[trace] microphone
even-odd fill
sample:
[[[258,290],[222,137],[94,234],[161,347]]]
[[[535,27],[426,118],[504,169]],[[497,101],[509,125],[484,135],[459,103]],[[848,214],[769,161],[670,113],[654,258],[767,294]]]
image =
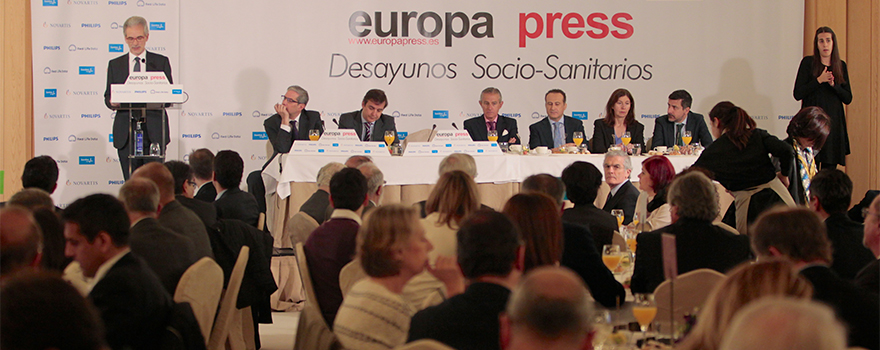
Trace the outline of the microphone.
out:
[[[453,128],[455,128],[456,130],[460,130],[459,129],[453,121],[451,124]]]
[[[333,117],[332,121],[338,128],[339,126],[339,125],[338,121],[334,118]]]
[[[321,120],[321,127],[322,129],[326,129],[324,120]]]
[[[433,123],[431,131],[429,133],[429,137],[427,141],[429,142],[433,140],[434,136],[436,135],[435,132],[437,125]]]

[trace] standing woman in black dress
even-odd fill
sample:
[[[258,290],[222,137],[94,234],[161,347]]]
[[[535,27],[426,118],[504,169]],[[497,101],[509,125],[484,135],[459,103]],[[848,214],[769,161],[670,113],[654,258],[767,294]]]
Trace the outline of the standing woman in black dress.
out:
[[[830,132],[824,146],[815,158],[822,168],[835,168],[837,164],[845,165],[845,158],[850,152],[850,147],[843,104],[850,104],[852,100],[852,94],[848,76],[846,63],[840,59],[836,36],[829,27],[819,27],[814,38],[814,52],[812,56],[807,56],[802,59],[796,78],[793,94],[795,99],[803,102],[801,108],[812,106],[821,107],[831,119]]]

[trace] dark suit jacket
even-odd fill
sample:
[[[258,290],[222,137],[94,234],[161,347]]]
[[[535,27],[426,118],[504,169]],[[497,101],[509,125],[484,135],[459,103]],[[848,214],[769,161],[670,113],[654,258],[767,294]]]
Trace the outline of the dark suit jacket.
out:
[[[384,135],[385,131],[394,131],[395,135],[395,141],[391,144],[398,144],[399,140],[397,136],[397,132],[394,118],[388,115],[382,114],[379,119],[376,120],[373,127],[373,132],[371,136],[371,141],[380,141],[384,142]],[[339,121],[339,129],[352,129],[356,131],[360,139],[363,139],[364,134],[363,125],[361,118],[361,110],[341,114]]]
[[[219,198],[213,203],[217,211],[218,218],[223,219],[238,219],[254,227],[258,225],[259,209],[256,199],[252,194],[243,191],[236,187],[229,189]]]
[[[609,147],[614,143],[614,127],[606,125],[603,119],[599,119],[594,122],[593,136],[590,142],[591,146],[590,151],[593,153],[605,153]],[[631,133],[631,144],[638,144],[645,145],[644,138],[644,125],[637,121],[635,121],[625,129]]]
[[[332,327],[337,312],[343,300],[339,282],[339,275],[342,268],[355,257],[357,242],[357,234],[360,226],[356,221],[345,218],[335,218],[327,221],[312,232],[304,245],[308,266],[312,277],[314,290],[318,298],[318,303],[324,318],[328,325]]]
[[[685,122],[684,130],[691,132],[692,136],[691,144],[699,142],[703,147],[707,147],[714,141],[705,121],[703,115],[692,112],[689,112]],[[652,147],[657,146],[666,146],[671,147],[675,145],[675,127],[673,122],[669,121],[668,116],[665,115],[655,119],[654,129],[652,138]]]
[[[130,230],[129,244],[133,253],[142,258],[158,277],[167,292],[173,296],[180,278],[184,271],[196,261],[194,252],[195,248],[192,242],[189,238],[174,232],[160,225],[157,219],[151,218],[144,218],[136,223]]]
[[[539,146],[545,146],[549,148],[553,148],[553,134],[551,122],[548,116],[529,126],[530,137],[529,138],[529,148],[532,149]],[[567,116],[563,116],[563,121],[565,129],[565,143],[573,143],[573,132],[577,131],[584,132],[583,121]]]
[[[561,264],[575,271],[586,283],[594,299],[606,307],[613,308],[623,304],[627,293],[624,288],[615,278],[611,271],[604,265],[599,250],[594,249],[594,244],[589,228],[578,224],[563,222],[564,243]]]
[[[616,218],[609,213],[600,209],[591,203],[583,205],[575,205],[573,208],[565,209],[562,215],[563,222],[569,222],[589,227],[597,251],[601,252],[602,246],[612,244],[613,232],[618,229],[618,224]]]
[[[880,260],[875,259],[861,270],[859,272],[854,280],[855,284],[864,290],[876,295],[880,293]]]
[[[500,349],[499,336],[499,314],[504,311],[511,292],[505,287],[493,283],[477,282],[467,287],[466,291],[439,304],[417,312],[412,318],[408,336],[408,342],[423,339],[433,339],[459,350],[467,350]]]
[[[215,201],[217,193],[212,181],[209,181],[204,184],[194,196],[195,199],[201,200],[208,203],[212,203]]]
[[[614,209],[622,209],[624,212],[624,224],[629,224],[633,219],[635,207],[639,194],[638,189],[633,185],[631,181],[627,180],[614,196],[607,200],[603,207],[603,210],[610,213]]]
[[[159,280],[143,260],[129,252],[114,264],[87,296],[97,309],[105,326],[107,344],[114,350],[127,348],[138,349],[158,349],[160,337],[167,323],[172,304],[172,299]]]
[[[495,127],[498,133],[498,142],[509,142],[510,138],[516,138],[516,141],[511,144],[518,144],[522,143],[518,136],[517,123],[515,119],[499,115],[497,118]],[[488,141],[488,129],[487,129],[484,115],[479,115],[481,116],[471,118],[464,121],[463,125],[465,130],[468,131],[473,141]]]
[[[332,209],[328,210],[330,206],[330,197],[329,192],[319,189],[311,195],[308,200],[303,203],[299,210],[305,213],[315,219],[319,225],[323,223],[328,219]]]
[[[868,264],[876,259],[871,251],[862,245],[864,225],[849,220],[845,213],[840,213],[829,216],[825,221],[828,237],[832,245],[832,263],[830,267],[837,275],[846,280],[853,280],[859,271]]]
[[[129,52],[112,60],[108,63],[106,86],[104,97],[107,108],[116,109],[110,105],[111,90],[110,84],[124,84],[129,76]],[[126,144],[129,137],[130,115],[129,111],[120,109],[117,113],[113,123],[114,147],[121,150]],[[147,51],[146,56],[146,72],[164,72],[169,82],[173,83],[171,68],[168,58],[162,55]],[[149,138],[155,142],[162,140],[162,111],[153,110],[147,112],[146,127]],[[164,136],[166,144],[170,142],[168,116],[164,115]],[[121,108],[127,107],[131,104],[122,104]]]
[[[862,200],[857,204],[850,209],[847,213],[851,220],[862,223],[864,222],[864,218],[862,216],[862,209],[869,207],[874,198],[880,193],[880,191],[876,190],[868,190]],[[57,208],[55,212],[60,212]]]
[[[860,289],[850,282],[841,278],[826,266],[814,265],[801,270],[801,274],[811,282],[814,288],[813,299],[825,303],[834,308],[837,315],[849,328],[848,347],[863,347],[869,349],[880,349],[880,303],[875,296]]]
[[[210,203],[193,198],[188,198],[178,194],[175,198],[180,204],[194,212],[202,221],[207,228],[216,226],[217,216],[216,208]]]
[[[191,210],[185,207],[179,202],[175,200],[166,204],[161,210],[159,214],[158,220],[161,225],[177,233],[187,237],[193,242],[195,249],[195,259],[197,260],[203,257],[214,257],[211,247],[211,244],[205,226],[199,217]]]
[[[309,140],[309,131],[312,129],[318,129],[321,135],[324,131],[319,112],[310,110],[303,110],[297,119],[297,126],[296,135],[291,135],[291,133],[281,129],[281,116],[277,113],[271,116],[264,121],[264,128],[272,145],[274,150],[273,157],[279,153],[287,153],[289,152],[294,140]]]
[[[651,232],[640,233],[637,237],[636,263],[632,278],[631,289],[632,293],[652,293],[665,279],[663,268],[661,234],[668,233],[675,235],[676,239],[676,246],[678,274],[682,274],[696,269],[707,268],[723,273],[735,266],[751,258],[749,239],[746,235],[736,235],[707,221],[685,218],[681,218],[673,224]]]

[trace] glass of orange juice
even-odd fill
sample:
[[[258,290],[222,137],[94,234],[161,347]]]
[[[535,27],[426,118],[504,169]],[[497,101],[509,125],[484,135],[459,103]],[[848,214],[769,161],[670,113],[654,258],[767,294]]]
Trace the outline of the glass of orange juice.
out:
[[[309,140],[314,141],[316,141],[320,139],[320,131],[317,129],[310,129],[309,132]]]
[[[643,339],[646,339],[646,334],[648,327],[653,321],[657,313],[657,307],[655,303],[653,294],[644,294],[636,293],[634,295],[633,314],[638,323],[643,334]]]
[[[621,140],[624,146],[625,146],[629,144],[631,140],[631,133],[627,131],[627,133],[626,131],[621,139]]]
[[[616,217],[618,224],[619,227],[623,225],[624,217],[624,211],[621,209],[613,209],[611,212],[612,216]]]
[[[689,145],[692,140],[692,135],[691,131],[684,130],[682,136],[682,141],[685,146]]]
[[[573,132],[573,141],[576,145],[576,146],[580,147],[580,146],[584,140],[584,136],[583,132],[579,131],[575,131],[577,132]]]
[[[617,268],[621,261],[622,257],[619,246],[613,244],[609,245],[603,245],[602,258],[603,262],[610,271],[614,272]]]
[[[490,130],[492,131],[488,131],[488,141],[490,141],[494,142],[498,140],[498,134],[497,130]]]
[[[396,137],[395,132],[392,130],[386,130],[384,134],[384,140],[386,144],[386,145],[390,146],[394,141]]]

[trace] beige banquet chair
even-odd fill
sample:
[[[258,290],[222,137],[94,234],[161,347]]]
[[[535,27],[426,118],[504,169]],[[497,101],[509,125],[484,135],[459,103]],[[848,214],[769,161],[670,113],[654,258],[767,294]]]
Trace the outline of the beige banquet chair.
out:
[[[305,243],[310,235],[319,225],[315,219],[301,210],[288,220],[288,223],[281,240],[282,246],[279,248],[292,248],[299,243]]]
[[[219,265],[211,258],[204,257],[189,267],[181,277],[174,294],[175,303],[187,302],[191,305],[195,317],[198,322],[203,336],[207,345],[223,289],[223,272]]]
[[[658,311],[654,322],[661,323],[661,328],[668,329],[662,325],[669,326],[670,313],[672,313],[675,323],[683,323],[685,314],[694,314],[696,310],[702,306],[716,285],[725,279],[725,275],[714,270],[704,268],[691,271],[678,276],[675,280],[674,299],[674,310],[671,310],[670,299],[670,295],[672,292],[672,284],[670,280],[666,280],[657,287],[654,292],[654,298]]]
[[[367,277],[367,276],[360,263],[359,259],[354,259],[343,267],[340,272],[339,279],[340,287],[343,298],[345,297],[355,283],[360,280]]]
[[[297,326],[296,337],[294,345],[294,350],[329,350],[342,349],[342,345],[338,340],[325,321],[318,305],[317,300],[308,266],[305,252],[303,247],[303,243],[296,243],[296,256],[306,295],[306,301]]]
[[[454,350],[454,348],[448,346],[442,343],[432,339],[422,339],[416,341],[405,344],[394,348],[394,350]]]
[[[224,349],[228,338],[241,339],[242,335],[230,336],[230,332],[241,332],[241,328],[232,329],[233,319],[241,315],[237,312],[236,305],[242,280],[244,276],[249,254],[249,247],[243,246],[240,251],[229,280],[226,290],[221,299],[220,306],[208,343],[208,350],[220,350]]]

